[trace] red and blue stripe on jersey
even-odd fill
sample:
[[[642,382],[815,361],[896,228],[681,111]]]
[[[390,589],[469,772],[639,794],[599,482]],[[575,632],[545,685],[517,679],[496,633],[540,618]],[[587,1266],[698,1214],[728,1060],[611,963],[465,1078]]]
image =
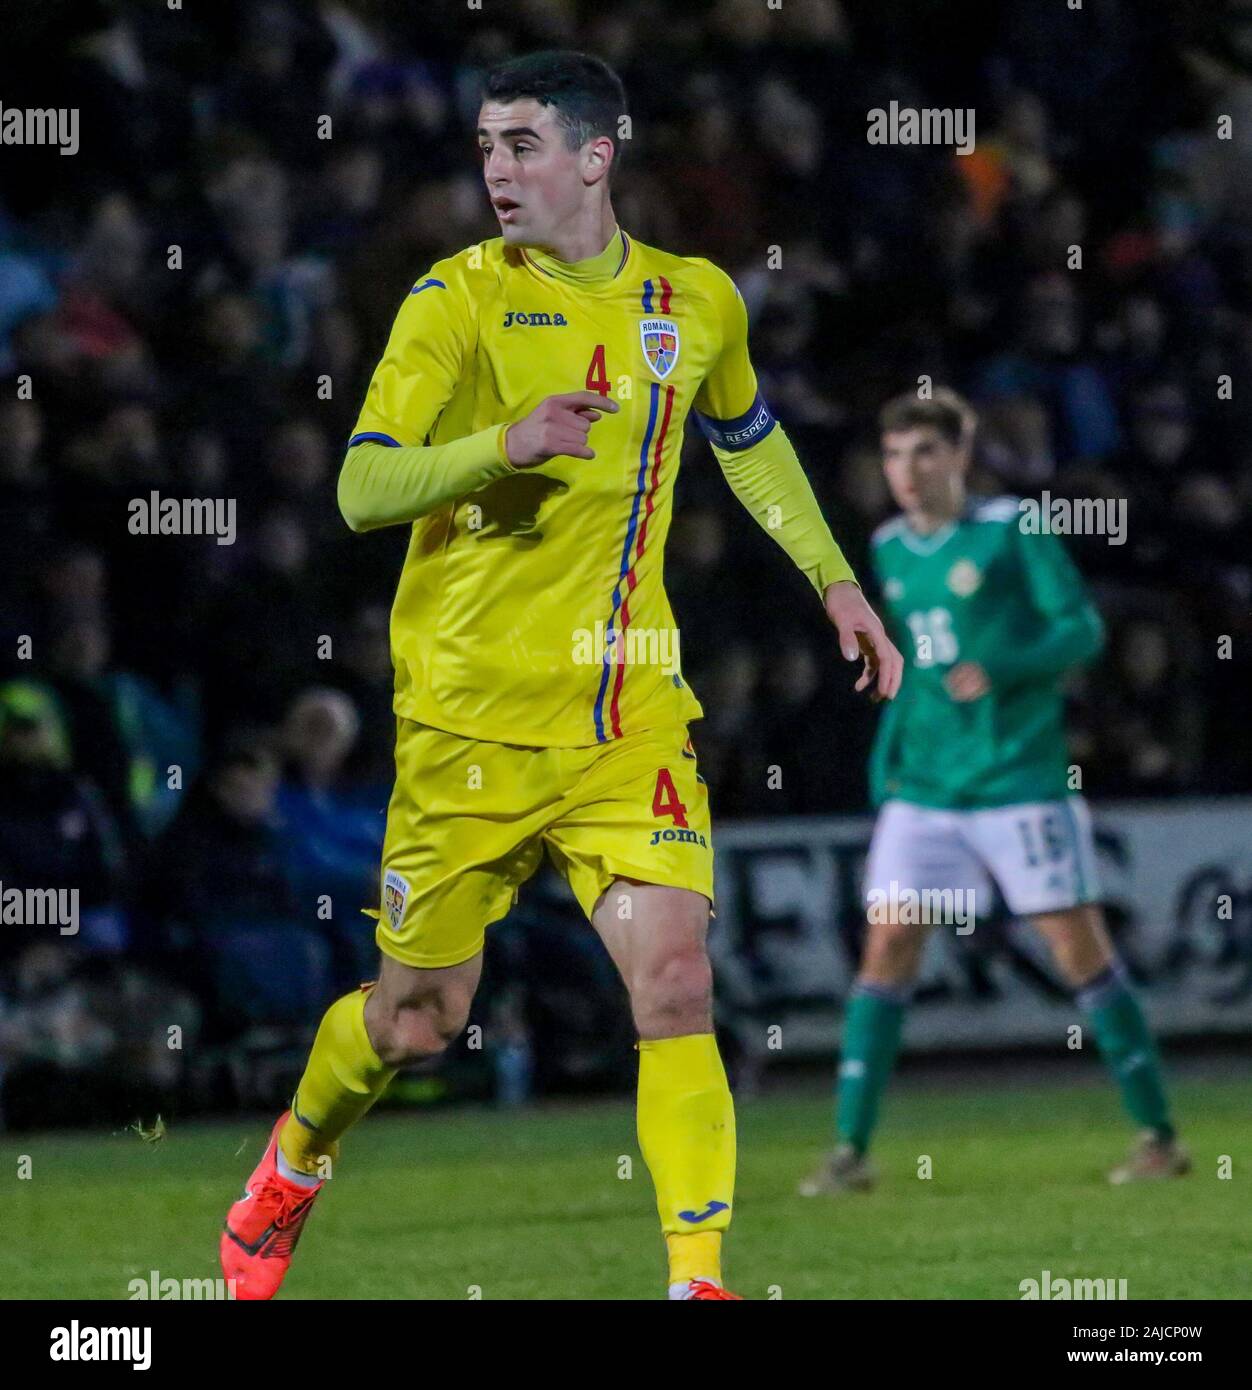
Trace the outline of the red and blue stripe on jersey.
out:
[[[651,279],[644,281],[642,300],[642,307],[644,312],[650,314],[654,312],[665,314],[669,312],[672,293],[672,287],[666,278],[658,275],[655,285]],[[659,303],[654,307],[653,300],[659,287]]]
[[[674,388],[649,381],[648,422],[639,451],[639,470],[635,478],[635,489],[613,595],[613,604],[604,636],[607,659],[600,674],[600,684],[593,713],[598,744],[605,744],[611,738],[621,738],[621,690],[625,676],[625,660],[614,660],[616,641],[623,641],[631,620],[631,597],[638,582],[638,568],[648,546],[648,524],[656,503],[656,493],[674,409]],[[642,311],[652,314],[653,298],[659,297],[659,313],[668,313],[675,288],[660,274],[655,285],[649,278],[643,281]],[[652,459],[652,476],[648,472],[649,455]]]
[[[624,640],[630,621],[629,598],[638,584],[637,570],[646,550],[648,524],[654,510],[664,450],[668,439],[673,409],[674,387],[653,381],[649,385],[649,415],[642,442],[636,480],[609,620],[606,626],[606,656],[593,713],[597,742],[622,737],[620,698],[625,672],[625,660],[613,660],[615,642]],[[673,293],[671,284],[662,276],[656,282],[644,280],[641,304],[645,313],[653,312],[653,298],[659,298],[658,312],[668,313]],[[649,455],[653,463],[649,479]]]
[[[638,582],[637,571],[646,549],[648,522],[653,512],[664,449],[667,441],[673,409],[674,387],[654,382],[650,384],[649,417],[641,448],[638,473],[622,553],[618,582],[613,591],[612,610],[606,628],[606,656],[594,709],[596,736],[598,743],[621,737],[620,698],[625,672],[625,660],[614,660],[613,643],[623,639],[630,624],[629,599]],[[608,733],[605,726],[606,695],[608,699]],[[652,457],[651,478],[647,474],[650,453]]]

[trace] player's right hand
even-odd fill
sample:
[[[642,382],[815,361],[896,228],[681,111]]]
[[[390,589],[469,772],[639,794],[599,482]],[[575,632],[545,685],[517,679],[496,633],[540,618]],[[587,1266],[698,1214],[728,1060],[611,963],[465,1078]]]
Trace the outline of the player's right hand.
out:
[[[871,700],[893,699],[900,688],[904,667],[903,658],[888,636],[882,623],[854,581],[836,581],[826,588],[824,597],[827,615],[838,631],[843,657],[850,662],[862,658],[865,666],[854,688],[858,692],[869,689]]]
[[[561,455],[590,460],[596,457],[588,442],[590,427],[604,412],[615,413],[621,408],[615,400],[595,392],[583,390],[547,397],[528,415],[508,428],[505,435],[505,449],[510,462],[515,468],[527,468]]]

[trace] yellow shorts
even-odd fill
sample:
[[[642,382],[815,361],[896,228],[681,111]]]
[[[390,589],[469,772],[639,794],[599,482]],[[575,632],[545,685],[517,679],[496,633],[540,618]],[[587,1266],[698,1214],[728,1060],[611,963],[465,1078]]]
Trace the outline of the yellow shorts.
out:
[[[618,877],[693,890],[713,900],[713,857],[707,792],[685,726],[648,731],[586,748],[537,748],[478,741],[398,718],[395,785],[389,805],[382,864],[382,889],[377,940],[382,953],[409,965],[432,968],[461,964],[483,948],[486,926],[508,914],[520,886],[539,868],[544,847],[589,917],[602,892]]]

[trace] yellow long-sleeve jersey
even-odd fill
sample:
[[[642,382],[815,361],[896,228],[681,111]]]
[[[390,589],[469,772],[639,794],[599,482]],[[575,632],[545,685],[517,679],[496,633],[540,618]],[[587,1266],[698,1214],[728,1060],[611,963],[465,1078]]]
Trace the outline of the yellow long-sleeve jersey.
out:
[[[354,531],[412,522],[411,540],[391,616],[398,715],[467,737],[529,746],[580,747],[701,716],[700,706],[681,675],[673,616],[663,585],[663,558],[686,416],[693,409],[734,491],[818,589],[853,577],[823,518],[794,451],[760,396],[748,353],[746,309],[732,281],[708,260],[675,256],[637,242],[619,229],[601,255],[574,265],[490,239],[439,262],[410,289],[372,380],[339,479],[339,506]],[[549,396],[576,389],[613,396],[620,408],[592,426],[593,461],[561,456],[533,468],[514,469],[504,451],[504,432]]]

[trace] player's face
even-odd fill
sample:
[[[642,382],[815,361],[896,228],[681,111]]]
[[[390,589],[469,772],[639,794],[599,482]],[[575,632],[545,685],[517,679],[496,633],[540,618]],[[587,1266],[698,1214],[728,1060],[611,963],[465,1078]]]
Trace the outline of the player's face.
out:
[[[938,429],[930,425],[885,433],[882,438],[884,471],[893,499],[904,512],[943,513],[950,511],[962,488],[965,460],[962,450],[950,443]]]
[[[479,113],[478,142],[483,155],[483,177],[506,244],[536,246],[550,245],[556,232],[576,219],[586,198],[585,151],[569,149],[552,109],[530,97],[507,103],[485,102]]]

